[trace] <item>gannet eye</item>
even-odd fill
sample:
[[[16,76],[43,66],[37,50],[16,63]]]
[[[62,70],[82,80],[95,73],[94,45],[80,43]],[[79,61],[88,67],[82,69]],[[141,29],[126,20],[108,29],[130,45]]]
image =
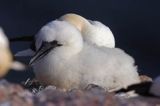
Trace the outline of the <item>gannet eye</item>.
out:
[[[59,42],[55,40],[50,42],[44,41],[43,40],[41,47],[40,48],[44,47],[45,45],[45,49],[47,47],[55,47],[53,48],[60,46],[62,46],[62,44],[58,43]]]
[[[51,45],[63,46],[61,45],[63,44],[57,43],[59,42],[55,40],[51,42],[48,42],[52,44]]]

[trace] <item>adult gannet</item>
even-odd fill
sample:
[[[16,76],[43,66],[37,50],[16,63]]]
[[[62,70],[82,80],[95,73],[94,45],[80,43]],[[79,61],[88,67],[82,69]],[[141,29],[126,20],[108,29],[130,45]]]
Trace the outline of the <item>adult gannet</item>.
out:
[[[65,21],[60,21],[56,20],[49,23],[42,27],[35,37],[35,42],[36,52],[35,56],[31,59],[30,64],[32,66],[36,76],[38,80],[45,84],[52,84],[60,88],[68,89],[77,88],[83,88],[90,84],[95,84],[103,87],[109,90],[114,90],[122,88],[132,84],[140,82],[139,76],[136,68],[134,65],[134,59],[123,51],[117,48],[109,48],[94,46],[87,42],[83,41],[80,31],[72,25]]]
[[[25,68],[24,65],[23,65],[20,63],[15,61],[14,63],[13,60],[12,55],[9,48],[9,43],[7,38],[4,33],[2,29],[0,27],[0,77],[4,76],[8,71],[10,68],[18,70],[23,70]]]
[[[82,34],[84,40],[91,43],[96,45],[101,46],[112,48],[116,47],[115,46],[115,39],[113,35],[113,34],[109,28],[110,27],[105,26],[105,25],[98,21],[96,21],[88,20],[81,16],[73,13],[68,13],[70,14],[66,14],[60,17],[59,20],[63,20],[68,22],[75,26],[75,27],[79,29]]]

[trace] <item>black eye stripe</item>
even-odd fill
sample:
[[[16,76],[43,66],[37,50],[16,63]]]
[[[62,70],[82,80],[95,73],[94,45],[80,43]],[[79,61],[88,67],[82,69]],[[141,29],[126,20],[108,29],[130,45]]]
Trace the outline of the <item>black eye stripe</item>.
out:
[[[48,42],[44,41],[43,43],[42,41],[42,46],[50,44],[49,45],[63,46],[61,45],[63,44],[59,44],[58,41],[54,40],[55,41]]]
[[[54,40],[55,41],[49,42],[52,44],[58,44],[58,41]]]
[[[62,44],[59,44],[58,41],[55,40],[50,42],[43,41],[39,49],[38,50],[45,46],[46,45],[57,47],[55,46],[62,46]]]
[[[51,42],[48,42],[52,45],[62,46],[62,44],[59,44],[58,41],[55,40]]]
[[[40,47],[36,52],[36,54],[35,54],[30,62],[30,64],[32,64],[36,61],[37,61],[42,58],[50,52],[50,51],[59,46],[63,46],[60,44],[58,44],[58,41],[47,42],[46,41],[42,42],[42,43]]]

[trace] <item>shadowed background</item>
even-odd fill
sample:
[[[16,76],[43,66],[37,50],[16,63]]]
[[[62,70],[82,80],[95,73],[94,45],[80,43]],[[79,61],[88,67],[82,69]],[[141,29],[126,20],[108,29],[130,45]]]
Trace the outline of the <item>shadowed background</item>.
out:
[[[66,13],[73,12],[92,20],[96,20],[100,21],[109,27],[112,31],[115,37],[116,41],[116,47],[123,49],[128,53],[135,58],[138,69],[140,73],[148,75],[154,78],[160,74],[160,60],[159,62],[160,56],[160,28],[159,30],[160,24],[160,1],[142,0],[98,0],[67,0],[8,0],[0,0],[0,25],[5,31],[8,37],[12,37],[28,35],[32,35],[36,34],[39,29],[45,24],[53,20]],[[12,71],[13,72],[9,72],[6,78],[11,81],[15,82],[19,82],[25,80],[29,77],[33,77],[33,71],[20,72],[16,72]],[[18,50],[26,49],[29,45],[29,43],[11,43],[11,47],[14,54]],[[26,61],[26,59],[22,59]]]

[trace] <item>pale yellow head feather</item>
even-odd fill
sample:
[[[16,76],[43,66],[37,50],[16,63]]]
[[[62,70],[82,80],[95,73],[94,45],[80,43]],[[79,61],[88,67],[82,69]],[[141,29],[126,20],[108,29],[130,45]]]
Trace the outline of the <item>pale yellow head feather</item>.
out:
[[[73,13],[70,13],[66,14],[60,17],[60,20],[63,20],[68,22],[75,26],[77,29],[78,27],[78,30],[82,31],[82,27],[83,28],[85,23],[88,22],[85,18],[79,15]]]

